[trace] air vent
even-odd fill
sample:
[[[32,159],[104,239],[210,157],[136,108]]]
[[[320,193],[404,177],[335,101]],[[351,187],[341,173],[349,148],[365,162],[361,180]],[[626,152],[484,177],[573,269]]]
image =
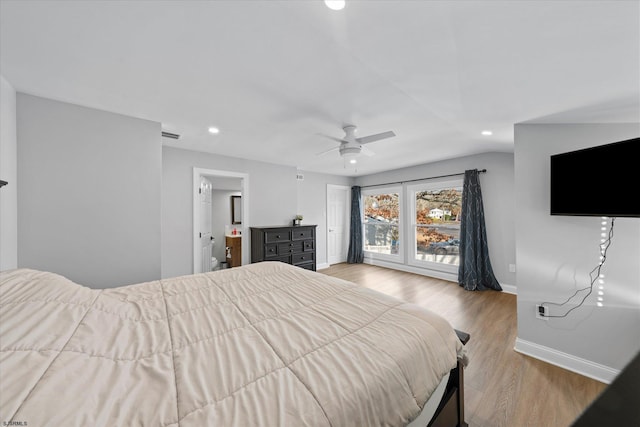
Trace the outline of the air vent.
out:
[[[174,139],[179,139],[180,137],[180,135],[178,134],[171,133],[163,131],[162,132],[162,137]]]

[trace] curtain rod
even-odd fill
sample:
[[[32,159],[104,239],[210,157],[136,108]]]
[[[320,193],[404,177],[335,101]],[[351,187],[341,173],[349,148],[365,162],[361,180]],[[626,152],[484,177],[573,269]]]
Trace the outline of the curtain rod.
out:
[[[458,173],[445,175],[436,176],[410,180],[400,181],[369,185],[361,186],[361,188],[373,187],[378,186],[396,184],[402,184],[410,182],[422,181],[424,180],[440,178],[456,176],[464,175],[465,174],[463,171],[462,173]],[[487,171],[486,169],[478,170],[477,168],[478,173],[486,173]]]

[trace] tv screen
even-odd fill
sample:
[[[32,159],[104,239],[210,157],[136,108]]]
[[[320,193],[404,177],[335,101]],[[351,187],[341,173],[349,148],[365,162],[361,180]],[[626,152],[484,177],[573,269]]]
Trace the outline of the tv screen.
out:
[[[640,149],[640,138],[626,140],[561,154],[552,155],[550,161],[550,215],[608,216],[606,217],[640,217],[640,157],[637,153]]]

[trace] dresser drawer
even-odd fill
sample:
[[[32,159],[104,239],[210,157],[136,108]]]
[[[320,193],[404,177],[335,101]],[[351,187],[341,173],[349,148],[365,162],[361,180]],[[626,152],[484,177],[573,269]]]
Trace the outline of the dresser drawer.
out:
[[[311,262],[307,263],[299,264],[296,264],[297,267],[300,267],[308,270],[315,271],[315,263]]]
[[[292,240],[299,240],[312,239],[313,237],[313,228],[308,228],[304,227],[306,228],[300,228],[298,229],[294,228],[291,230],[292,236]]]
[[[314,240],[305,240],[303,243],[303,249],[305,252],[314,251],[315,249],[315,247]]]
[[[290,230],[276,230],[272,231],[265,231],[265,243],[273,243],[287,241],[291,241],[291,234]]]
[[[296,265],[301,264],[307,263],[315,260],[315,253],[313,252],[307,252],[305,253],[301,253],[293,254],[292,257],[292,264]]]
[[[293,241],[289,242],[283,243],[278,244],[278,251],[280,255],[284,255],[286,254],[303,252],[303,242],[299,241]]]
[[[277,257],[279,255],[278,244],[269,244],[264,246],[264,257],[267,258]]]

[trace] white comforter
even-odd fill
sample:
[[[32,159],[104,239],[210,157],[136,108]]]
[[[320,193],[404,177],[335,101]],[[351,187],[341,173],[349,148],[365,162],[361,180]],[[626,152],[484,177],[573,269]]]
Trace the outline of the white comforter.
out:
[[[343,426],[405,425],[415,417],[441,379],[455,365],[462,346],[448,322],[432,312],[341,280],[281,263],[268,262],[220,271],[103,290],[91,290],[52,273],[23,269],[0,273],[0,424],[11,421],[33,426]]]

